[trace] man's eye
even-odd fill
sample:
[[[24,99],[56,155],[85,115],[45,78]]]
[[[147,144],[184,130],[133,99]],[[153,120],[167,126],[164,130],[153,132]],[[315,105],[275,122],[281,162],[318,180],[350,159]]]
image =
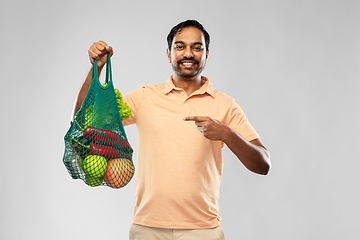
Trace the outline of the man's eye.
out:
[[[179,50],[183,49],[183,46],[177,46],[179,45],[175,46],[175,49]]]
[[[202,49],[202,47],[200,46],[198,47],[197,47],[192,48],[196,51],[201,51]]]

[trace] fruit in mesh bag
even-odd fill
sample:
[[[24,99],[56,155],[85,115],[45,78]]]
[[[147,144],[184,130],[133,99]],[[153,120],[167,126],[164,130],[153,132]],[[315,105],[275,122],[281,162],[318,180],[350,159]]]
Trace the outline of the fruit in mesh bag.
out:
[[[108,186],[114,188],[120,188],[126,185],[131,179],[134,173],[134,167],[132,163],[129,159],[123,158],[115,158],[117,159],[112,159],[108,160],[108,162],[106,172],[104,176],[104,179]]]
[[[104,176],[106,170],[107,164],[106,158],[102,156],[96,155],[88,155],[83,161],[83,169],[86,175],[93,178],[100,178]]]
[[[90,186],[95,187],[101,185],[103,181],[103,178],[100,178],[92,177],[88,175],[86,175],[85,178],[85,183]]]

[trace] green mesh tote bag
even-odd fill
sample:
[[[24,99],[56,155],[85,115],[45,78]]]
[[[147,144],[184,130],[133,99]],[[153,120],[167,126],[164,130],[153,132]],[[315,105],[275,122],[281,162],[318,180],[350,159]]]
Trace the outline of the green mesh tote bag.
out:
[[[107,55],[105,84],[103,85],[99,82],[98,74],[97,59],[93,61],[92,80],[88,92],[82,104],[80,110],[74,115],[74,120],[64,138],[65,142],[65,149],[63,158],[63,162],[70,175],[74,179],[81,179],[88,185],[93,187],[98,186],[108,186],[112,188],[120,188],[126,185],[132,178],[135,171],[132,159],[133,150],[130,145],[123,127],[119,111],[118,102],[116,96],[115,91],[112,80],[110,54]]]

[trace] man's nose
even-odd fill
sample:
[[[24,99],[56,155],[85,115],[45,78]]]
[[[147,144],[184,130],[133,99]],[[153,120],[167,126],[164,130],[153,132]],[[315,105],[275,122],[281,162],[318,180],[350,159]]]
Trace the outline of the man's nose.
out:
[[[185,48],[184,55],[184,57],[189,58],[193,57],[193,52],[191,48],[190,47],[186,47],[188,48]]]

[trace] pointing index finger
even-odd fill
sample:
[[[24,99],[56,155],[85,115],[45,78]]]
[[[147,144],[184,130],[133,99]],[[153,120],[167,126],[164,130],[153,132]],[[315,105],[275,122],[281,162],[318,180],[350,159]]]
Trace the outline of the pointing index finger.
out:
[[[201,122],[206,120],[207,118],[208,117],[200,116],[190,116],[186,117],[182,120],[186,121],[190,121]]]

